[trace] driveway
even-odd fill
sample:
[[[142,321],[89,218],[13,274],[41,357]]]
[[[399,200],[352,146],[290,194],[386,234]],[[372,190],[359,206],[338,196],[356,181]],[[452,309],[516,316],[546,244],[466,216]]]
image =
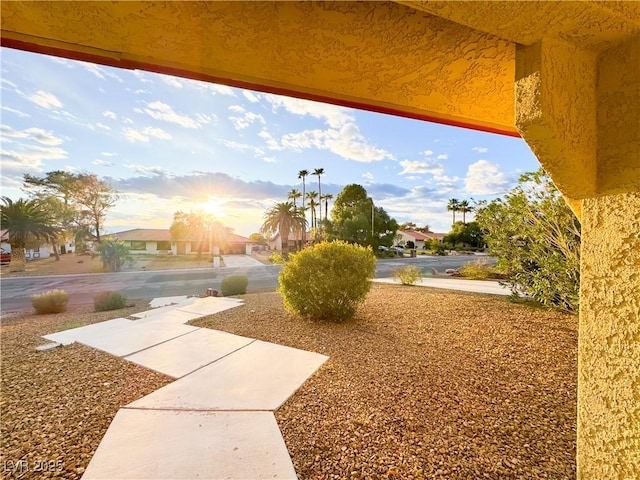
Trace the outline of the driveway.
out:
[[[224,263],[226,267],[235,268],[240,268],[256,266],[263,266],[264,264],[253,258],[247,255],[223,255]]]

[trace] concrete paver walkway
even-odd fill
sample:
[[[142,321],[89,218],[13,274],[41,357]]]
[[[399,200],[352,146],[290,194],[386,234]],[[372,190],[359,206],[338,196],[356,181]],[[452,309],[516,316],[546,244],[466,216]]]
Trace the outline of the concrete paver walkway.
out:
[[[137,320],[118,319],[47,335],[46,339],[66,345],[76,342],[99,349],[178,379],[119,410],[82,477],[86,480],[101,479],[142,479],[215,478],[236,479],[297,478],[291,460],[276,422],[273,412],[327,360],[326,356],[214,330],[185,325],[189,320],[239,306],[243,303],[240,299],[209,297],[200,299],[171,297],[152,301],[157,308],[134,315]]]

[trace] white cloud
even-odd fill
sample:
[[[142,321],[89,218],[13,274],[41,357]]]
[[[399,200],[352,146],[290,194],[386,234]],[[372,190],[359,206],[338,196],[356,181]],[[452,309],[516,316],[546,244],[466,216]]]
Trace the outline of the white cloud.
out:
[[[31,115],[23,112],[19,110],[11,108],[6,106],[2,106],[1,109],[15,114],[23,118],[31,117]]]
[[[175,88],[182,89],[183,85],[182,81],[174,77],[166,75],[160,74],[160,77],[163,82]]]
[[[229,119],[232,123],[236,130],[240,130],[244,129],[248,127],[255,122],[258,121],[263,124],[266,123],[262,115],[251,112],[246,111],[243,106],[237,105],[233,105],[227,108],[232,111],[239,114],[235,116],[230,116]]]
[[[26,97],[29,100],[37,105],[47,109],[51,109],[55,107],[60,108],[63,106],[59,99],[54,95],[50,93],[46,92],[42,90],[37,90],[36,92]]]
[[[117,115],[114,112],[110,111],[105,111],[104,113],[103,111],[103,116],[111,119],[115,120],[117,119]]]
[[[473,147],[472,150],[478,153],[484,153],[488,152],[488,148],[484,147]]]
[[[430,150],[426,150],[422,152],[421,151],[422,155],[429,157],[432,156],[434,152]]]
[[[270,150],[276,151],[283,150],[283,148],[278,142],[266,129],[262,129],[258,134],[258,136],[264,139],[267,147]]]
[[[424,161],[414,161],[404,160],[399,162],[403,169],[400,175],[413,174],[423,174],[442,175],[444,172],[444,168],[442,165],[431,159],[428,159]]]
[[[63,143],[63,140],[55,136],[51,131],[47,131],[36,127],[29,128],[22,131],[18,131],[6,125],[0,125],[0,132],[7,142],[6,138],[19,138],[32,140],[43,145],[54,146]]]
[[[144,83],[153,83],[153,81],[147,78],[143,72],[139,70],[134,70],[130,72],[141,82]]]
[[[200,128],[201,125],[210,121],[210,117],[200,114],[197,121],[188,116],[180,114],[174,111],[172,107],[160,101],[154,101],[156,102],[149,103],[144,110],[148,115],[155,119],[177,124],[187,128]]]
[[[372,173],[368,172],[364,172],[366,173],[362,174],[362,178],[366,179],[368,181],[373,181],[374,177]]]
[[[393,155],[383,149],[378,148],[370,144],[362,134],[356,124],[352,122],[344,123],[339,129],[332,128],[325,130],[306,130],[300,133],[288,134],[283,136],[280,143],[282,147],[291,149],[298,151],[314,147],[320,150],[327,150],[345,159],[363,162],[369,162],[387,159],[394,159]]]
[[[142,174],[144,176],[164,175],[166,172],[162,167],[158,166],[154,166],[148,167],[143,165],[137,164],[125,164],[124,167],[132,169],[138,173]]]
[[[448,155],[446,154],[441,154],[436,157],[439,160],[444,160],[448,159]]]
[[[116,74],[110,71],[106,68],[99,66],[95,64],[86,62],[78,61],[77,63],[91,73],[98,78],[105,80],[107,77],[115,80],[119,82],[119,83],[123,83],[123,80]]]
[[[96,159],[92,161],[93,166],[94,165],[101,166],[113,166],[114,164],[114,162],[107,161],[100,159]]]
[[[278,160],[274,157],[270,157],[264,156],[263,159],[266,163],[276,163],[277,161]]]
[[[104,156],[110,157],[113,156],[117,156],[118,154],[114,152],[101,152],[101,155]]]
[[[41,147],[33,145],[29,145],[18,151],[14,150],[7,150],[1,149],[3,168],[4,168],[6,164],[21,165],[32,167],[37,167],[45,160],[55,160],[62,159],[67,157],[67,152],[63,149],[59,147]]]
[[[139,141],[148,142],[151,136],[159,139],[170,139],[173,137],[168,133],[160,128],[150,127],[146,127],[142,130],[138,130],[131,128],[126,127],[123,131],[123,133],[126,139],[132,142]]]
[[[17,85],[14,83],[6,79],[2,78],[0,78],[0,83],[4,89],[6,85],[13,88],[13,89],[17,89]]]
[[[133,92],[138,95],[143,94],[148,94],[152,93],[148,90],[142,89],[138,89]]]
[[[264,98],[272,105],[274,111],[283,108],[290,113],[303,116],[308,115],[323,120],[332,128],[338,128],[346,124],[354,121],[354,117],[349,113],[349,109],[342,107],[300,99],[269,94],[264,94]]]
[[[95,127],[108,131],[112,130],[110,129],[112,128],[108,126],[99,122],[95,124]]]
[[[243,90],[242,93],[246,99],[250,101],[251,103],[255,103],[259,102],[259,98],[252,92],[248,90]]]
[[[465,188],[468,194],[486,195],[501,194],[509,189],[511,181],[505,173],[501,169],[499,165],[490,162],[486,160],[480,160],[470,165],[469,165],[465,181]]]

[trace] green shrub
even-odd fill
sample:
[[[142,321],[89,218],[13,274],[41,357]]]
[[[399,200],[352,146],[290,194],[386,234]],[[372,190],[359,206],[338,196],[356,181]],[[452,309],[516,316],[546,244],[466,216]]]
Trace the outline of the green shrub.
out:
[[[422,272],[419,268],[414,265],[405,265],[407,266],[394,270],[392,274],[394,279],[398,280],[404,285],[413,285],[419,280],[421,281],[423,277]]]
[[[317,319],[323,319],[340,322],[353,317],[358,305],[363,302],[371,286],[370,279],[374,276],[376,265],[375,257],[371,249],[339,241],[317,243],[291,256],[289,261],[283,268],[279,277],[279,290],[283,297],[285,307],[291,312]]]
[[[51,290],[41,294],[35,294],[31,296],[31,302],[37,314],[60,313],[66,311],[68,300],[68,294],[63,290],[58,289],[54,290]]]
[[[436,239],[432,239],[427,243],[429,244],[426,244],[430,250],[432,254],[439,255],[444,255],[446,254],[445,249],[445,245],[441,242],[440,242]]]
[[[285,262],[284,257],[280,254],[276,252],[274,252],[274,253],[270,255],[269,260],[272,264],[284,264]]]
[[[124,308],[126,305],[126,296],[120,292],[106,291],[107,292],[102,292],[94,296],[94,307],[96,312],[103,311],[107,311]]]
[[[221,285],[221,291],[223,296],[228,296],[232,295],[245,294],[247,289],[248,283],[248,277],[239,275],[232,275],[223,279]]]
[[[489,265],[487,261],[483,259],[479,259],[472,263],[467,263],[463,265],[459,268],[460,275],[466,278],[480,280],[489,278],[493,276],[493,267]]]

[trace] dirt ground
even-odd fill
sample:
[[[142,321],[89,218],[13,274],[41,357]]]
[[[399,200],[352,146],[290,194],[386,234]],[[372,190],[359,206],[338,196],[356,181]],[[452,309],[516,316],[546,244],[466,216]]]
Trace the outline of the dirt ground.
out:
[[[192,322],[197,325],[326,354],[330,359],[275,413],[299,479],[575,479],[577,376],[577,317],[512,303],[501,297],[407,286],[375,285],[354,319],[341,324],[311,321],[285,312],[279,293],[245,294],[245,305]],[[34,347],[43,343],[41,335],[68,328],[128,315],[145,307],[142,302],[134,308],[94,314],[87,306],[74,307],[62,314],[36,316],[27,311],[2,320],[0,328],[2,371],[0,439],[0,460],[4,466],[23,458],[31,468],[39,461],[52,460],[54,469],[44,475],[31,469],[23,479],[48,478],[79,479],[118,409],[160,387],[172,379],[102,352],[78,344],[38,353]],[[1,478],[18,478],[5,470]]]
[[[42,275],[104,273],[105,271],[99,256],[94,256],[83,254],[70,253],[60,256],[59,262],[53,256],[43,259],[28,260],[25,272],[9,272],[9,266],[1,266],[0,276],[19,276]],[[198,260],[195,255],[187,257],[183,256],[167,256],[133,255],[133,263],[124,265],[122,271],[181,269],[211,267],[211,259],[204,255]]]

